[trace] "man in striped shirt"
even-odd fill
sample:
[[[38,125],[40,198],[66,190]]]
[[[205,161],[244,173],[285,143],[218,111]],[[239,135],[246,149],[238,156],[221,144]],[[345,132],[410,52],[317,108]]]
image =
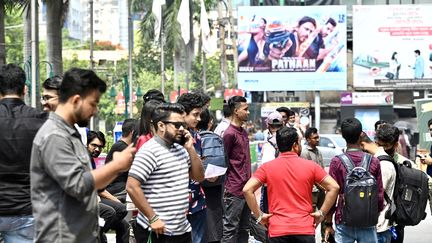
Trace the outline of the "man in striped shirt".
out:
[[[138,216],[138,224],[134,232],[137,242],[147,242],[150,236],[153,243],[161,242],[165,243],[172,242],[178,243],[191,242],[191,227],[186,217],[189,203],[188,196],[189,178],[201,182],[204,178],[204,173],[201,161],[193,146],[193,140],[189,131],[185,130],[185,111],[183,106],[179,104],[161,104],[153,111],[152,119],[156,132],[155,136],[142,146],[136,155],[129,173],[127,184],[127,191],[140,212]]]

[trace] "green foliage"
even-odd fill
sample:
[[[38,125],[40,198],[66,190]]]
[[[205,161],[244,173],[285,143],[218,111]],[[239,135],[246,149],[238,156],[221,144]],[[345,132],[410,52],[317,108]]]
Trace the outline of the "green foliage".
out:
[[[5,26],[10,28],[5,29],[6,56],[7,58],[6,63],[15,63],[19,64],[24,62],[23,57],[23,28],[21,25],[23,24],[23,20],[21,16],[21,10],[12,7],[5,17]]]

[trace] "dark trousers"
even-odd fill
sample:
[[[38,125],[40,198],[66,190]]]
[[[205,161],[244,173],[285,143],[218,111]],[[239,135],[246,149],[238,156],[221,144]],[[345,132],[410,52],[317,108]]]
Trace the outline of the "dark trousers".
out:
[[[286,236],[274,237],[269,238],[269,242],[272,243],[315,243],[315,236],[311,235],[290,235]]]
[[[137,243],[147,243],[149,239],[150,236],[151,238],[152,243],[190,243],[192,242],[191,237],[191,233],[189,232],[186,233],[181,235],[172,236],[162,235],[158,235],[158,236],[153,232],[147,230],[149,229],[144,229],[141,225],[137,224],[135,229],[134,230],[135,238]]]
[[[102,228],[100,232],[101,242],[105,242],[106,237],[104,235],[107,231],[111,229],[116,232],[116,243],[129,243],[129,232],[130,226],[128,222],[124,218],[127,213],[126,206],[123,204],[115,201],[102,198],[100,204],[99,202],[100,217],[105,220],[105,224]]]
[[[391,243],[402,243],[404,239],[404,227],[406,226],[397,225],[396,227],[395,225],[395,229],[397,234],[397,238],[396,240],[392,238],[391,241]]]
[[[248,242],[249,234],[249,223],[251,215],[251,212],[244,198],[237,197],[231,194],[227,193],[224,198],[226,210],[224,216],[223,223],[224,221],[223,230],[223,236],[221,242],[226,243],[239,243]]]

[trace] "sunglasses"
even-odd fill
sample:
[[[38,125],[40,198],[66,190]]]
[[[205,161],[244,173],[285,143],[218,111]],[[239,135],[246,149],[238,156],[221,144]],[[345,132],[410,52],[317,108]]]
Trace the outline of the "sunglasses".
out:
[[[177,129],[180,129],[180,127],[186,128],[186,124],[184,122],[180,122],[166,121],[161,121],[166,124],[170,124],[175,125],[173,126]]]

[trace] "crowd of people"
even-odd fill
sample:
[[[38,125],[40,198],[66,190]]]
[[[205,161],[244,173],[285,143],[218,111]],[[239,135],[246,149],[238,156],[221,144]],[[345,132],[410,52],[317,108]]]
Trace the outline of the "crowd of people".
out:
[[[397,202],[399,170],[398,163],[416,169],[419,163],[432,165],[430,154],[420,156],[417,163],[398,153],[400,130],[385,121],[377,121],[374,142],[362,130],[362,124],[355,117],[341,121],[341,134],[348,144],[344,153],[333,158],[328,173],[324,169],[323,159],[319,149],[319,130],[313,127],[302,129],[295,125],[295,112],[285,106],[279,108],[267,116],[262,159],[262,165],[253,173],[251,168],[250,139],[247,128],[249,113],[247,100],[240,96],[233,96],[224,104],[222,121],[218,124],[209,110],[210,97],[202,92],[187,93],[180,96],[176,103],[167,103],[163,94],[157,90],[150,90],[145,94],[140,120],[127,119],[123,122],[121,138],[110,148],[104,165],[98,167],[95,162],[106,145],[105,135],[99,131],[87,131],[85,137],[79,132],[97,112],[99,100],[108,87],[93,71],[75,68],[44,82],[41,101],[44,111],[39,111],[26,105],[23,100],[25,92],[25,73],[18,65],[8,64],[0,67],[0,207],[0,242],[107,242],[105,232],[115,230],[116,242],[129,242],[132,231],[136,242],[187,243],[221,242],[248,243],[251,235],[263,242],[316,242],[315,231],[320,225],[322,242],[403,242],[405,224],[400,217],[394,218],[392,201]],[[128,195],[139,212],[136,223],[132,224],[125,219],[128,212],[125,203]],[[432,192],[417,190],[408,197],[421,194],[418,201]],[[216,140],[208,140],[211,133]],[[210,141],[217,142],[209,147]],[[432,128],[432,121],[426,125]]]

